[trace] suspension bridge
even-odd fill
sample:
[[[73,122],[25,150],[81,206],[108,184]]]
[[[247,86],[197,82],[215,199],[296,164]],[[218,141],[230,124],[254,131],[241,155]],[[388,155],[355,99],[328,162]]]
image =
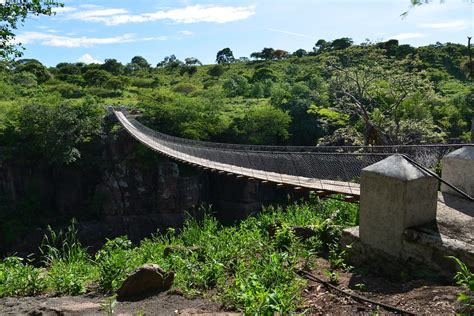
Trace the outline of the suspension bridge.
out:
[[[265,146],[232,144],[208,142],[185,139],[164,134],[151,129],[140,122],[124,108],[110,108],[119,122],[129,134],[146,146],[163,155],[178,161],[213,171],[238,177],[259,180],[265,182],[274,183],[279,186],[290,186],[299,189],[313,190],[320,195],[337,194],[342,194],[346,196],[345,200],[357,200],[360,195],[360,187],[359,182],[362,169],[386,158],[396,153],[404,154],[421,167],[432,169],[438,165],[442,157],[447,153],[463,146],[458,144],[450,145],[392,146],[376,146],[366,147],[362,146],[322,147],[296,146]]]

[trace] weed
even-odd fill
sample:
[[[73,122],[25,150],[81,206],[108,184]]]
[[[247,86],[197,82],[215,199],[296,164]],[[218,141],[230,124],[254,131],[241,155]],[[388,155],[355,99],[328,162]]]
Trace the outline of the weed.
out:
[[[0,297],[11,296],[27,296],[36,295],[42,293],[46,287],[43,274],[41,270],[27,263],[25,263],[23,258],[15,257],[7,257],[0,265]]]
[[[347,251],[344,249],[338,244],[334,243],[329,245],[329,262],[332,270],[333,269],[342,269],[346,271],[350,271],[353,267],[349,265],[346,262]]]
[[[105,299],[104,303],[101,306],[102,308],[108,316],[110,316],[114,314],[114,309],[116,306],[117,304],[116,297],[115,295]]]
[[[82,261],[86,261],[88,257],[86,249],[82,246],[77,237],[76,220],[72,219],[70,224],[64,233],[63,230],[55,231],[48,225],[48,233],[44,237],[40,249],[45,265],[51,265],[56,261],[60,261],[69,263]]]
[[[359,290],[360,291],[366,291],[367,289],[366,285],[363,283],[357,283],[359,284],[355,284],[355,288]]]
[[[474,273],[470,271],[466,264],[465,264],[459,259],[453,256],[448,256],[448,258],[454,260],[458,267],[458,271],[454,277],[454,279],[458,285],[464,289],[458,294],[458,300],[461,304],[460,313],[462,315],[470,315],[474,310]]]
[[[99,271],[99,279],[98,281],[100,289],[104,292],[113,292],[117,290],[125,279],[128,272],[129,272],[133,269],[132,260],[132,245],[130,241],[127,237],[123,236],[124,237],[119,237],[112,240],[108,240],[104,246],[96,255],[96,261]]]
[[[324,273],[329,279],[329,282],[336,285],[339,283],[339,273],[336,271],[325,270]]]

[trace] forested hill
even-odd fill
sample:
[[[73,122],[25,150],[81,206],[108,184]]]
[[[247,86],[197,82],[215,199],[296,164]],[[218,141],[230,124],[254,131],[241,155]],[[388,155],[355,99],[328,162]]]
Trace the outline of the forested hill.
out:
[[[125,65],[109,58],[102,64],[60,63],[55,67],[46,67],[36,60],[26,59],[0,64],[0,148],[22,147],[23,154],[70,163],[79,157],[81,146],[103,133],[103,118],[107,105],[125,105],[143,110],[145,123],[165,133],[195,139],[237,143],[310,145],[409,144],[468,141],[474,105],[474,89],[470,76],[469,52],[467,46],[441,43],[415,48],[408,45],[401,45],[395,40],[384,42],[353,45],[351,39],[344,38],[331,41],[319,40],[311,52],[300,49],[291,54],[283,50],[265,48],[247,58],[235,58],[229,48],[218,51],[215,65],[203,65],[195,58],[189,57],[182,61],[171,55],[155,66],[138,56]]]

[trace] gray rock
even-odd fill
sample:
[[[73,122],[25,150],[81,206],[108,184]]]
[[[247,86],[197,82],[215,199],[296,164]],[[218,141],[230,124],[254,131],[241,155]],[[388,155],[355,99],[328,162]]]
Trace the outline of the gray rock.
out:
[[[123,283],[117,292],[117,300],[133,300],[141,297],[170,289],[174,279],[174,272],[171,271],[167,273],[157,264],[145,264],[130,275]]]

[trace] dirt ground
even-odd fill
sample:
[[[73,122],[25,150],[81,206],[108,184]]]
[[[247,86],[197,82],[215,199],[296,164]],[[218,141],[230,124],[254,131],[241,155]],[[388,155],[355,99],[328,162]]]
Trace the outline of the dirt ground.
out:
[[[442,285],[424,280],[412,280],[405,282],[395,282],[367,273],[362,274],[355,272],[339,272],[337,287],[377,302],[387,304],[413,314],[446,315],[455,314],[458,293],[461,288],[451,285]],[[300,310],[312,314],[372,314],[378,311],[382,313],[396,313],[372,304],[359,301],[346,295],[334,291],[317,282],[309,281],[307,288],[303,291],[304,307]],[[322,272],[330,266],[326,259],[318,259],[317,268],[310,273],[328,282],[328,277]]]
[[[339,272],[337,287],[381,303],[385,303],[414,314],[455,314],[456,299],[459,288],[451,285],[442,285],[423,280],[413,280],[405,282],[394,282],[368,273],[360,274],[356,272]],[[6,298],[0,299],[0,315],[9,314],[53,315],[90,314],[106,314],[110,300],[106,297],[91,293],[86,295],[72,297],[68,296],[62,297],[45,296],[20,298]],[[225,311],[220,304],[209,299],[199,298],[190,299],[183,296],[179,291],[172,290],[134,302],[117,302],[113,309],[115,315],[181,315],[212,314],[231,315],[233,311]],[[302,308],[298,311],[306,314],[325,315],[330,314],[341,315],[350,314],[371,315],[377,312],[384,314],[390,314],[395,313],[372,304],[361,302],[348,296],[330,289],[317,282],[309,281],[307,286],[303,293],[303,301]],[[327,276],[323,273],[329,266],[328,260],[320,258],[317,262],[317,268],[310,272],[322,279],[327,280]]]

